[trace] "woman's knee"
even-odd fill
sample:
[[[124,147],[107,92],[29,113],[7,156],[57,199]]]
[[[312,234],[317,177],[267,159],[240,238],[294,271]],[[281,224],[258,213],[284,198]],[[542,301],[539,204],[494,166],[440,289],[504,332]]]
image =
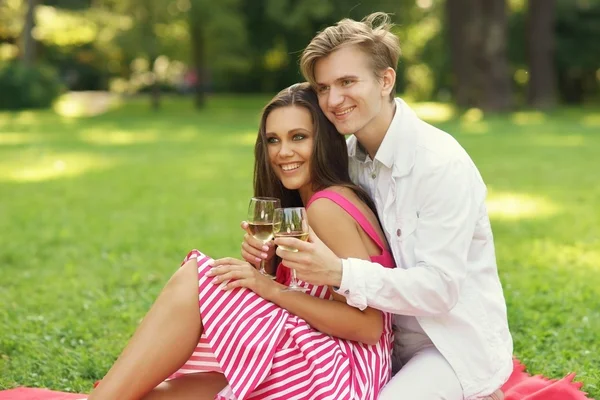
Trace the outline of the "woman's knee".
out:
[[[196,259],[190,259],[173,274],[167,283],[163,291],[173,300],[188,303],[192,298],[197,306],[198,292],[198,278],[197,263]]]

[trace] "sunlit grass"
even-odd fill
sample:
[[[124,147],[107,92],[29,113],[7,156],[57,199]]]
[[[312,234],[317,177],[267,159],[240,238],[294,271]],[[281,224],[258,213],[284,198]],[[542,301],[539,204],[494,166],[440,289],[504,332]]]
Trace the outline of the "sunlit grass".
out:
[[[210,96],[205,110],[196,113],[190,100],[168,98],[160,112],[151,112],[148,99],[138,98],[90,118],[60,116],[50,110],[0,114],[0,389],[22,385],[85,392],[102,377],[166,281],[189,249],[196,247],[216,257],[238,255],[242,232],[238,226],[245,213],[252,186],[253,149],[259,113],[269,96]],[[560,109],[550,114],[527,111],[498,116],[485,115],[480,109],[460,110],[445,104],[415,104],[416,112],[457,137],[476,162],[489,188],[488,207],[493,225],[500,277],[504,286],[516,354],[532,373],[558,378],[574,370],[592,397],[600,395],[600,368],[596,360],[600,350],[600,191],[598,180],[600,145],[600,111],[590,108]]]
[[[457,114],[456,108],[449,104],[443,103],[424,102],[422,103],[411,104],[411,106],[419,117],[423,119],[427,120],[431,122],[444,122],[449,120],[453,118]]]
[[[519,112],[514,112],[511,117],[511,122],[512,122],[518,125],[533,125],[540,124],[545,122],[547,118],[545,114],[541,112],[537,111],[523,111]]]
[[[64,117],[76,118],[79,117],[88,117],[102,114],[119,105],[121,101],[116,95],[108,92],[71,92],[61,96],[54,104],[53,108],[56,113]]]
[[[548,217],[556,214],[560,209],[560,207],[548,199],[527,194],[511,193],[496,193],[492,192],[488,197],[487,204],[488,211],[491,218],[511,220],[518,220],[528,218]]]
[[[583,125],[590,127],[600,127],[600,113],[589,113],[582,118],[582,121]]]
[[[35,157],[24,157],[24,159],[18,160],[0,161],[0,180],[20,182],[35,182],[66,177],[75,177],[89,172],[95,170],[104,169],[113,166],[114,162],[107,158],[87,153],[53,153],[39,155]]]

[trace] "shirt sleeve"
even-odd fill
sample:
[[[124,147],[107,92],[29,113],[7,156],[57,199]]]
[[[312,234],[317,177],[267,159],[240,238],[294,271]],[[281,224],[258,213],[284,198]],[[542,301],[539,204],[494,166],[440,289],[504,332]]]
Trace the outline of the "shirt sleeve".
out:
[[[438,168],[423,179],[417,189],[417,196],[419,216],[415,234],[415,245],[414,250],[416,265],[400,266],[394,269],[385,268],[381,265],[364,260],[354,259],[344,260],[341,286],[337,292],[345,296],[348,304],[363,309],[368,306],[395,314],[418,316],[443,314],[452,309],[458,300],[462,285],[467,274],[467,257],[479,215],[479,210],[485,198],[485,188],[473,166],[460,161],[455,161]]]

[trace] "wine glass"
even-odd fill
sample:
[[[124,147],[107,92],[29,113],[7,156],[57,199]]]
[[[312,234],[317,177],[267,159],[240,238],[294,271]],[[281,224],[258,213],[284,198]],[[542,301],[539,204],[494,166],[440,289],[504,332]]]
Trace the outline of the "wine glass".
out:
[[[250,231],[253,237],[261,242],[266,243],[273,239],[273,225],[275,210],[281,207],[280,200],[276,198],[266,197],[253,197],[250,201],[248,209],[248,223]],[[269,275],[265,269],[265,261],[261,259],[259,272],[264,275],[274,278],[273,276]]]
[[[293,237],[305,241],[308,239],[309,233],[309,228],[306,211],[304,207],[297,207],[293,208],[278,208],[275,212],[275,216],[273,226],[274,237]],[[292,278],[288,287],[285,291],[306,291],[307,289],[299,285],[296,276],[296,271],[292,268]],[[278,246],[287,251],[297,252],[299,250],[297,249],[284,246]]]

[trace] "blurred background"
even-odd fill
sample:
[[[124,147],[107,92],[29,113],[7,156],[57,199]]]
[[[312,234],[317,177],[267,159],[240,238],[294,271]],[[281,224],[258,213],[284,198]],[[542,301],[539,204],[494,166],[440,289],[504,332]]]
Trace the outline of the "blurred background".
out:
[[[398,68],[398,92],[424,120],[455,136],[475,161],[488,187],[487,204],[493,226],[499,272],[505,293],[516,355],[531,373],[558,379],[573,371],[591,397],[600,398],[600,196],[600,0],[0,0],[0,390],[20,386],[44,387],[85,394],[105,374],[164,285],[189,250],[197,248],[214,257],[238,256],[243,233],[238,224],[245,218],[252,191],[254,146],[261,107],[281,88],[301,80],[298,64],[300,53],[317,31],[345,17],[359,19],[376,10],[391,13],[403,49]]]
[[[233,93],[271,93],[302,79],[298,71],[299,54],[317,31],[345,17],[360,19],[372,11],[391,12],[402,47],[397,90],[412,101],[452,101],[462,107],[476,107],[484,111],[502,111],[525,107],[550,108],[559,103],[579,104],[598,100],[600,85],[600,0],[371,0],[363,2],[344,0],[59,0],[1,0],[0,5],[0,109],[46,107],[64,91],[105,91],[127,95],[149,93],[154,107],[160,107],[161,94],[190,95],[201,108],[207,94],[222,92]]]

